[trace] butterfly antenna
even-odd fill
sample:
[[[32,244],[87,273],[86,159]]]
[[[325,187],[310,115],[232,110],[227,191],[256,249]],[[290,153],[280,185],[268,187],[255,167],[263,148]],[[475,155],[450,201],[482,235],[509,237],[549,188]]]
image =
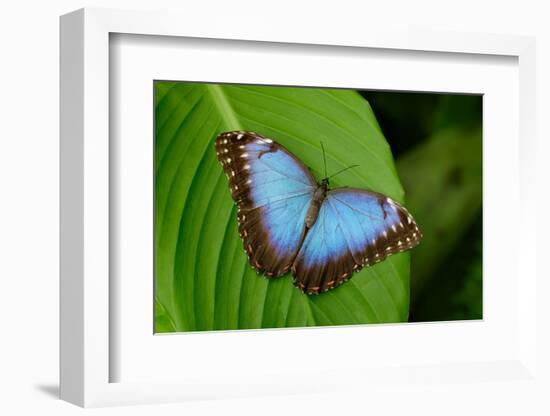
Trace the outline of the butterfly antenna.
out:
[[[327,168],[326,159],[326,155],[324,147],[323,142],[320,142],[322,150],[323,155],[324,167],[324,177],[327,178]]]
[[[345,171],[359,166],[360,165],[352,165],[350,166],[345,168],[333,174],[329,177],[329,179],[332,178],[337,175]]]

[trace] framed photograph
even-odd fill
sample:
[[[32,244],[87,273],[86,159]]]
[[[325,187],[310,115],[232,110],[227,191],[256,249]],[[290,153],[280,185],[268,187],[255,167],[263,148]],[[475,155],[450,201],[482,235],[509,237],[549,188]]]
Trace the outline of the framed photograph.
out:
[[[154,82],[155,108],[155,276],[155,333],[220,330],[330,326],[359,324],[482,319],[482,96],[278,86],[159,81]],[[404,194],[397,177],[406,185],[407,209],[403,204]],[[406,252],[413,249],[412,265]]]
[[[441,33],[347,33],[327,40],[322,32],[299,33],[267,27],[236,35],[222,27],[181,26],[175,14],[85,9],[61,17],[61,397],[81,407],[355,390],[407,389],[407,385],[466,382],[481,388],[488,382],[536,382],[536,274],[529,241],[534,241],[535,217],[525,214],[533,202],[529,179],[535,160],[529,144],[534,142],[534,39],[524,37]],[[517,220],[502,239],[502,221]]]

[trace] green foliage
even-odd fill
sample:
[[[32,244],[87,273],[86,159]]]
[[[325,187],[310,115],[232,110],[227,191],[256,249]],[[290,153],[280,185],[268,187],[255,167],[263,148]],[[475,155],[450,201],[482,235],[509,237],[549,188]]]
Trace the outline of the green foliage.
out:
[[[220,132],[234,130],[253,130],[274,138],[303,160],[319,179],[323,168],[319,142],[323,142],[326,149],[329,173],[353,164],[361,165],[334,178],[332,186],[355,186],[375,190],[402,202],[403,194],[389,147],[367,102],[357,92],[338,90],[156,82],[155,86],[156,120],[155,167],[156,178],[155,201],[155,243],[156,247],[155,294],[155,312],[156,332],[375,323],[407,321],[409,297],[409,252],[395,255],[373,267],[363,269],[346,284],[318,296],[307,296],[294,287],[288,276],[270,280],[260,276],[248,265],[237,230],[236,213],[221,166],[217,162],[213,142]]]
[[[482,244],[481,239],[475,243],[476,256],[468,263],[466,263],[466,269],[464,272],[467,278],[463,280],[463,285],[453,294],[452,303],[455,308],[455,312],[451,318],[458,319],[482,319],[482,313]]]
[[[482,202],[482,192],[481,183],[482,173],[481,130],[465,130],[458,128],[451,127],[438,130],[436,134],[414,148],[399,159],[397,167],[408,196],[408,207],[414,215],[424,235],[422,243],[415,250],[411,266],[414,277],[411,281],[411,291],[413,296],[422,291],[426,283],[433,275],[433,271],[445,263],[479,213]]]
[[[415,305],[411,308],[411,320],[416,321],[464,320],[469,319],[482,319],[482,216],[480,215],[455,247],[452,254],[446,257],[445,261],[433,271],[433,277],[427,281],[422,291],[417,291],[413,300]]]

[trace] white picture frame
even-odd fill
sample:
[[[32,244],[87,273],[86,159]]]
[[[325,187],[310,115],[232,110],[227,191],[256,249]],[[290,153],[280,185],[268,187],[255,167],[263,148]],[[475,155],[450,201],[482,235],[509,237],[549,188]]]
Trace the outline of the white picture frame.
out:
[[[325,370],[332,379],[347,380],[327,387],[320,375],[309,370],[302,374],[265,372],[264,377],[245,382],[237,379],[227,369],[219,378],[190,376],[174,380],[153,377],[147,381],[113,381],[113,365],[122,358],[112,347],[111,313],[116,307],[111,292],[110,228],[113,224],[110,215],[110,173],[117,169],[110,154],[110,44],[113,34],[155,36],[157,42],[177,38],[223,39],[227,42],[276,42],[281,50],[290,45],[330,45],[333,50],[353,48],[392,51],[429,52],[441,56],[469,56],[474,62],[478,56],[506,56],[517,60],[519,93],[517,118],[519,127],[517,136],[520,148],[517,173],[519,177],[511,179],[519,185],[516,213],[527,212],[534,198],[529,179],[534,169],[535,116],[535,43],[533,38],[503,35],[416,32],[344,31],[328,39],[322,30],[302,32],[267,26],[247,28],[245,32],[234,33],[230,26],[215,25],[205,28],[188,20],[184,27],[178,14],[96,9],[83,9],[61,17],[61,357],[61,398],[81,406],[95,406],[182,401],[199,398],[242,397],[271,394],[319,392],[365,386],[372,390],[384,386],[411,383],[415,380],[429,385],[435,381],[480,383],[484,380],[501,380],[537,383],[536,337],[536,275],[534,256],[526,242],[535,240],[536,218],[532,215],[521,215],[521,230],[516,236],[514,249],[517,255],[512,273],[523,272],[516,295],[515,325],[510,340],[518,344],[491,360],[486,357],[455,363],[442,356],[440,363],[427,363],[421,359],[400,368],[386,365],[378,368],[371,363],[363,369],[338,368],[338,363]],[[337,334],[329,328],[308,337],[317,337],[319,341],[346,336],[354,337],[361,328],[346,328]],[[301,337],[300,330],[277,334],[272,337]],[[227,333],[219,335],[237,345],[243,341]],[[408,326],[407,333],[423,331],[420,326]],[[394,331],[386,341],[399,340],[400,334]],[[164,337],[163,343],[176,343],[176,337]]]

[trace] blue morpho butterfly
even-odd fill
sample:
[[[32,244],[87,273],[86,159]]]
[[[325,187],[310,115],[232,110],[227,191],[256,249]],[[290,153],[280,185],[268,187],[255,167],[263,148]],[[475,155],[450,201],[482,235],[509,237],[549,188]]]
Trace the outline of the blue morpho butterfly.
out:
[[[216,140],[216,152],[228,178],[232,196],[238,208],[239,231],[251,266],[258,272],[268,277],[277,277],[291,270],[294,277],[294,284],[307,294],[316,294],[333,288],[350,279],[354,272],[383,260],[390,255],[410,249],[419,243],[421,234],[414,220],[405,208],[385,195],[361,189],[347,188],[329,189],[329,177],[324,177],[319,184],[303,163],[281,145],[270,139],[253,132],[234,131],[220,134]]]

